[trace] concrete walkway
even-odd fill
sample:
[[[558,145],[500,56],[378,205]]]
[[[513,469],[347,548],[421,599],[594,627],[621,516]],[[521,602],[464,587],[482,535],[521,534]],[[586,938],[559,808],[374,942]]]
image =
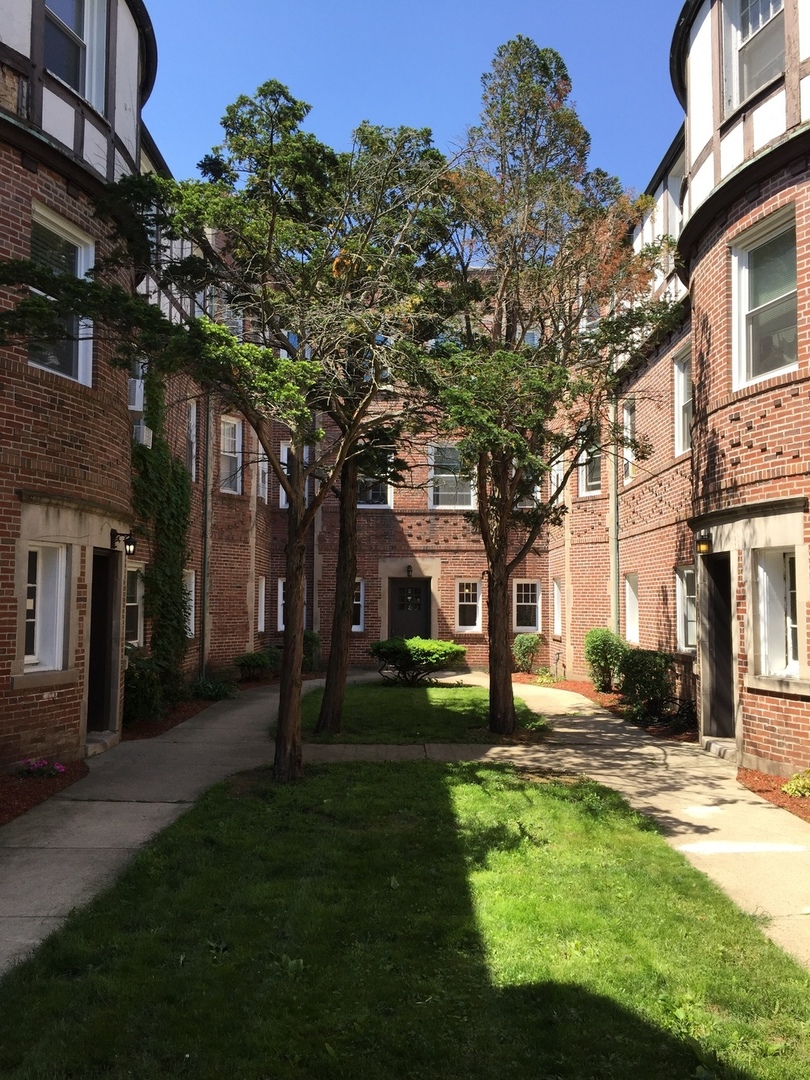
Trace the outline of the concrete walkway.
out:
[[[771,918],[765,932],[800,961],[810,967],[810,825],[760,799],[736,782],[736,767],[689,745],[658,742],[607,714],[586,699],[564,691],[521,686],[515,689],[535,711],[544,713],[554,723],[554,734],[540,746],[496,747],[457,744],[414,746],[305,745],[306,762],[411,760],[415,759],[513,761],[524,767],[584,773],[622,792],[634,806],[662,822],[669,842],[720,885],[742,909]],[[230,774],[272,761],[273,748],[266,731],[278,705],[276,688],[247,692],[236,701],[221,702],[156,739],[125,743],[89,761],[89,776],[0,829],[0,973],[11,966],[62,923],[69,913],[113,881],[140,846],[173,821],[211,785]],[[486,684],[485,676],[472,675],[464,681]]]

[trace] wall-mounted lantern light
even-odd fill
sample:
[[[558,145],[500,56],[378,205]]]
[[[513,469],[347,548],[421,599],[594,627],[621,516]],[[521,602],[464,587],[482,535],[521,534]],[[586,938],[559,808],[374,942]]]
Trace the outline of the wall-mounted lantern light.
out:
[[[110,545],[111,549],[115,549],[117,545],[118,540],[122,539],[124,543],[124,550],[128,558],[135,554],[136,546],[136,538],[131,534],[121,533],[111,528],[110,539]]]
[[[413,566],[409,563],[406,568],[407,578],[411,578],[413,574]]]
[[[712,553],[713,547],[711,533],[705,532],[696,536],[695,545],[695,550],[698,555],[708,555]]]

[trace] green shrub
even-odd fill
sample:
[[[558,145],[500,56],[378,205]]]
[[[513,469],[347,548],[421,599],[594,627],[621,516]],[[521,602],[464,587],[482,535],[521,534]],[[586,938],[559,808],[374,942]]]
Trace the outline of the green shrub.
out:
[[[554,676],[550,669],[545,667],[541,667],[537,669],[536,676],[536,684],[539,686],[553,686],[555,682]]]
[[[603,692],[609,691],[616,685],[619,666],[623,657],[628,651],[628,646],[624,640],[607,628],[593,628],[586,633],[584,641],[584,653],[590,675],[596,689]]]
[[[407,639],[393,638],[371,644],[370,653],[380,662],[380,672],[395,682],[412,685],[422,682],[428,682],[434,672],[460,666],[463,662],[466,654],[466,647],[451,642],[417,637]]]
[[[806,770],[795,775],[781,787],[781,791],[789,796],[810,797],[810,770]]]
[[[531,673],[537,659],[542,642],[540,635],[533,633],[525,633],[516,635],[512,645],[512,651],[515,670],[519,672]]]
[[[278,649],[263,650],[242,654],[234,659],[233,664],[238,669],[241,680],[268,678],[278,673],[281,667],[281,654]]]
[[[623,699],[630,705],[632,718],[637,721],[654,720],[660,719],[664,712],[667,700],[672,695],[672,678],[674,659],[670,654],[659,650],[627,649],[619,665],[619,674]]]
[[[142,720],[159,718],[164,714],[165,705],[161,665],[142,649],[127,646],[127,663],[124,679],[123,724],[129,724]]]
[[[320,666],[320,639],[318,633],[310,630],[305,630],[303,637],[303,649],[302,672],[309,673],[316,671]]]
[[[213,675],[198,678],[189,686],[189,694],[192,699],[216,701],[232,698],[236,696],[236,687],[230,680]]]

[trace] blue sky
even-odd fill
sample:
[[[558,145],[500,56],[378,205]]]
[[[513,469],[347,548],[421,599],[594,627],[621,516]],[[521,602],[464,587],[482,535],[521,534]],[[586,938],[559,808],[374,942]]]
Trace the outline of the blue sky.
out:
[[[313,107],[306,127],[337,149],[348,147],[352,129],[362,120],[393,126],[401,124],[432,127],[436,144],[446,152],[459,145],[467,126],[477,120],[480,104],[480,77],[489,67],[497,46],[519,33],[560,51],[569,68],[577,110],[592,137],[591,163],[619,176],[627,187],[644,190],[682,122],[682,113],[671,86],[668,67],[671,38],[684,0],[538,0],[320,0],[146,0],[158,40],[158,79],[143,116],[176,177],[194,176],[196,162],[220,139],[219,121],[226,106],[242,93],[251,94],[261,82],[275,77]]]

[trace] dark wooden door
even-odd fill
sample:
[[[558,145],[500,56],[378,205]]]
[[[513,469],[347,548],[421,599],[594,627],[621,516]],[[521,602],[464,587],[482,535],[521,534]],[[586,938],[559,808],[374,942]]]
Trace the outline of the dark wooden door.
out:
[[[88,705],[87,726],[89,731],[104,731],[112,728],[112,690],[111,686],[113,633],[113,555],[105,549],[94,549],[91,604],[90,643],[88,674]]]
[[[704,719],[704,734],[724,738],[732,738],[735,734],[734,703],[734,664],[732,638],[732,598],[730,557],[726,552],[704,557],[709,638],[708,643],[710,705],[709,716]]]
[[[402,579],[389,579],[389,633],[391,637],[410,637],[417,636],[429,638],[431,629],[431,604],[430,579],[406,578]]]

